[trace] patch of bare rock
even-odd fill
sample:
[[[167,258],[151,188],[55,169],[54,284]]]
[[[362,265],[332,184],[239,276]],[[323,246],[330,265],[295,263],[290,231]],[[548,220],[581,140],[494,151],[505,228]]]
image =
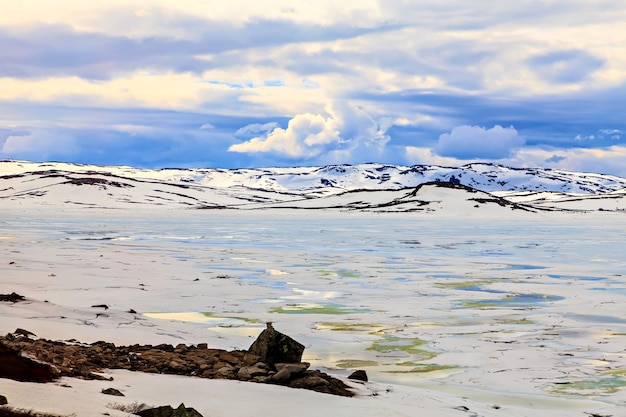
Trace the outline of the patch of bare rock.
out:
[[[15,303],[26,300],[25,299],[25,297],[14,292],[10,293],[12,294],[0,294],[0,302],[10,302]]]
[[[112,343],[101,341],[90,344],[83,344],[75,341],[65,342],[34,338],[19,332],[0,337],[0,377],[22,381],[48,382],[62,376],[90,379],[104,379],[100,374],[104,369],[121,369],[153,373],[183,375],[215,379],[225,379],[274,384],[349,397],[354,395],[342,381],[320,371],[309,369],[309,364],[301,361],[304,346],[291,338],[275,330],[269,323],[248,350],[236,350],[230,351],[208,348],[207,344],[189,345],[181,344],[174,346],[168,344],[116,346]]]

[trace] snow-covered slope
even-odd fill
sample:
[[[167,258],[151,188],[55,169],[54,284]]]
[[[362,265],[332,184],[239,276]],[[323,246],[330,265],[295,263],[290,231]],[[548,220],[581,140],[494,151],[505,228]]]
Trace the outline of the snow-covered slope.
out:
[[[432,210],[436,202],[464,195],[470,207],[491,202],[501,207],[533,209],[568,210],[586,209],[626,210],[626,179],[608,175],[533,168],[519,169],[484,163],[453,167],[415,165],[410,167],[379,164],[339,165],[311,167],[237,169],[165,169],[152,170],[121,166],[102,166],[60,163],[38,163],[22,161],[0,161],[0,205],[53,205],[66,204],[99,207],[126,207],[130,204],[154,206],[179,206],[209,208],[322,208],[394,211]],[[446,198],[434,196],[445,191]],[[425,196],[414,191],[418,187]]]

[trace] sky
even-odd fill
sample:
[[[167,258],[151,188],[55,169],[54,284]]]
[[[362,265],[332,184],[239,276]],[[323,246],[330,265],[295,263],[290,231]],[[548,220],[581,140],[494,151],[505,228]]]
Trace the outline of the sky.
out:
[[[518,0],[512,3],[481,0],[317,0],[249,0],[110,0],[104,1],[0,0],[0,158],[144,167],[219,167],[223,168],[347,164],[374,162],[402,165],[429,164],[456,166],[479,161],[518,167],[538,167],[605,173],[626,177],[626,3],[622,0]]]

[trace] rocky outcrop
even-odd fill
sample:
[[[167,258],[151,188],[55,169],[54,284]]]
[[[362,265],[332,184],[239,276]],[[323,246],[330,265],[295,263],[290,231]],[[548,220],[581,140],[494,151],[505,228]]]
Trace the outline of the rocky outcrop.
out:
[[[119,396],[124,397],[125,395],[117,389],[115,388],[105,388],[107,389],[102,389],[101,392],[102,394],[114,396]]]
[[[357,380],[366,382],[368,381],[368,377],[365,370],[357,370],[348,376],[348,379]]]
[[[139,411],[136,414],[142,417],[203,417],[199,412],[192,408],[187,408],[182,402],[179,407],[175,409],[170,406],[170,405],[147,409]]]
[[[227,379],[275,384],[344,396],[354,395],[343,382],[329,375],[316,370],[310,370],[308,363],[300,361],[304,347],[293,339],[276,331],[268,326],[254,343],[250,351],[236,350],[230,351],[208,348],[206,344],[190,345],[181,344],[174,346],[168,344],[117,346],[112,343],[101,341],[90,344],[82,344],[75,341],[68,343],[28,337],[21,334],[9,334],[0,338],[0,346],[5,348],[7,353],[12,355],[10,361],[0,360],[0,364],[13,363],[19,352],[37,360],[38,365],[50,370],[54,376],[69,376],[90,379],[105,379],[98,373],[105,369],[124,369],[134,371],[192,376],[216,379]],[[34,370],[33,375],[41,382],[48,381],[39,372]],[[286,341],[282,348],[279,341]]]
[[[10,302],[14,303],[22,301],[26,300],[25,299],[25,297],[14,292],[10,293],[12,294],[0,294],[0,302]]]
[[[8,345],[0,341],[0,377],[25,382],[49,382],[59,377],[58,372],[47,363],[43,363],[21,354],[20,350],[10,345]]]

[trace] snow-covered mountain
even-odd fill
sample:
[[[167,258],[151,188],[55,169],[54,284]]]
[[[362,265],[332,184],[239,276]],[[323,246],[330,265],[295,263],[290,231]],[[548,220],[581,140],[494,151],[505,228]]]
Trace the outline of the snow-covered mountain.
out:
[[[459,168],[427,165],[401,166],[371,163],[355,165],[335,165],[320,167],[261,168],[241,169],[143,169],[121,166],[103,166],[61,163],[39,163],[9,160],[0,162],[0,204],[39,204],[52,205],[65,204],[107,207],[117,207],[133,204],[214,208],[324,208],[397,211],[427,210],[433,207],[432,200],[424,199],[426,189],[453,190],[455,195],[466,195],[466,200],[477,204],[494,203],[498,205],[537,210],[550,209],[625,210],[626,179],[607,175],[535,168],[521,169],[483,163],[468,164]]]

